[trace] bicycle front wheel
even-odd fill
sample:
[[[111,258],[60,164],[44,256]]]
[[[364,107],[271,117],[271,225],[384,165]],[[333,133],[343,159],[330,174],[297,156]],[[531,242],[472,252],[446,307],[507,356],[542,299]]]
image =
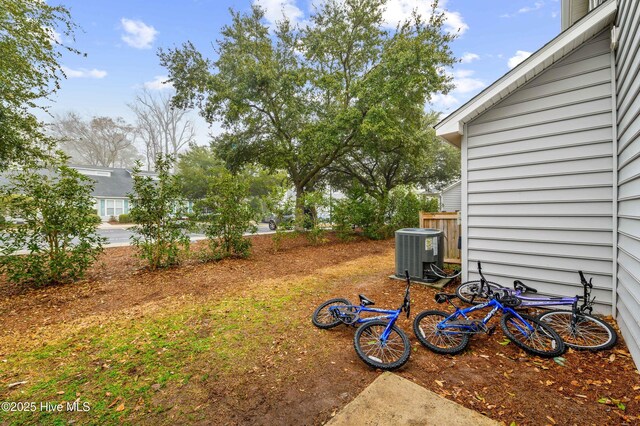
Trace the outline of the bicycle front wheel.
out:
[[[531,316],[523,314],[519,315],[524,319],[525,323],[512,313],[506,313],[501,320],[501,326],[505,335],[509,339],[516,345],[528,353],[542,357],[551,358],[559,356],[563,354],[565,350],[565,346],[560,336],[548,325],[538,320]],[[529,330],[528,324],[534,329]]]
[[[346,306],[351,304],[348,300],[340,298],[335,299],[331,299],[321,304],[314,312],[312,316],[312,323],[317,327],[323,329],[329,329],[337,326],[343,322],[340,319],[334,316],[329,309],[330,307],[335,306]]]
[[[496,283],[488,281],[482,290],[482,292],[480,291],[481,285],[481,280],[475,280],[473,281],[469,281],[462,283],[456,288],[455,292],[459,299],[466,303],[471,304],[473,299],[473,304],[476,305],[488,301],[488,290],[486,286],[487,284],[493,292],[498,289],[502,289],[505,288]]]
[[[450,315],[440,311],[423,311],[416,316],[413,325],[414,333],[420,342],[422,344],[434,352],[441,354],[453,355],[462,352],[468,344],[469,340],[469,335],[464,333],[451,330],[444,330],[438,329],[438,325]]]
[[[617,343],[617,335],[614,329],[606,322],[588,314],[576,313],[575,325],[572,321],[573,317],[572,311],[560,310],[554,310],[541,314],[537,318],[542,322],[552,327],[560,336],[567,346],[579,350],[589,350],[594,351],[610,349]]]
[[[410,343],[406,334],[400,329],[394,325],[391,330],[389,335],[386,340],[381,339],[383,334],[388,325],[386,321],[376,320],[365,323],[356,330],[354,341],[354,345],[356,353],[365,363],[371,367],[386,370],[393,370],[401,367],[408,361],[410,354]]]

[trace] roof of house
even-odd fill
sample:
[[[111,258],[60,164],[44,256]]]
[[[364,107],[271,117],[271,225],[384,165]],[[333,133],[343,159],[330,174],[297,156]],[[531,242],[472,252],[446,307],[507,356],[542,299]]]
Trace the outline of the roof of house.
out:
[[[104,198],[126,198],[128,193],[132,192],[133,187],[132,170],[123,168],[113,168],[97,166],[70,165],[70,167],[76,169],[82,174],[94,180],[95,184],[92,193],[93,197]],[[0,174],[0,186],[8,183],[7,174]],[[146,176],[157,176],[154,172],[143,171],[139,174]],[[40,173],[51,175],[51,170],[41,170]]]
[[[127,194],[131,192],[133,188],[133,181],[131,173],[128,169],[119,168],[107,169],[104,170],[110,172],[110,176],[103,176],[89,175],[87,176],[95,181],[95,185],[91,195],[97,197],[127,197]],[[72,166],[74,168],[82,170],[83,168]]]
[[[457,180],[441,190],[441,193],[443,193],[452,189],[456,187],[461,185],[461,180]]]
[[[453,145],[459,147],[464,133],[464,125],[478,116],[550,67],[552,65],[572,52],[584,42],[608,27],[614,20],[617,9],[616,0],[607,0],[572,26],[564,31],[524,61],[501,77],[491,85],[438,123],[435,127],[437,135]]]

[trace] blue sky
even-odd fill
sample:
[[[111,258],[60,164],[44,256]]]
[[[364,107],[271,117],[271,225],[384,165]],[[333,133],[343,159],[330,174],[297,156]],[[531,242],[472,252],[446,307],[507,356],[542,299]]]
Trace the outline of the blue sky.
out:
[[[218,39],[222,27],[230,22],[229,7],[245,12],[254,1],[266,8],[268,21],[278,20],[284,12],[293,21],[304,22],[312,7],[312,0],[155,0],[112,0],[108,2],[93,0],[63,0],[49,3],[62,3],[70,9],[74,21],[81,26],[73,46],[86,53],[86,57],[65,55],[62,61],[69,77],[54,98],[50,111],[56,115],[72,110],[88,118],[96,115],[121,116],[133,122],[133,115],[127,106],[144,86],[151,90],[172,90],[160,84],[167,73],[159,64],[157,48],[175,47],[190,39],[206,55],[214,54],[211,43]],[[446,13],[448,31],[458,31],[459,36],[452,44],[454,54],[463,60],[452,71],[457,88],[446,96],[438,94],[433,99],[433,108],[446,113],[454,110],[506,72],[519,61],[542,46],[560,32],[560,1],[553,0],[441,0],[440,5]],[[385,17],[390,26],[414,9],[428,11],[430,0],[389,0]],[[207,125],[195,114],[198,144],[207,144]],[[217,132],[215,125],[210,131]]]

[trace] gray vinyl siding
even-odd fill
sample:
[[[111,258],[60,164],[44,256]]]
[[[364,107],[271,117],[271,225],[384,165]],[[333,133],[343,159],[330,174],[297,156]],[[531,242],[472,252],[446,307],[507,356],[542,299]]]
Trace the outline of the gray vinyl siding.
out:
[[[461,183],[457,183],[446,190],[442,192],[441,196],[442,204],[442,211],[450,212],[461,211]]]
[[[640,50],[640,3],[636,0],[620,0],[618,6],[617,25],[620,31],[618,48],[615,55],[618,150],[618,237],[617,246],[618,250],[617,291],[617,320],[628,347],[638,365],[640,362],[640,180]]]
[[[611,313],[613,280],[614,204],[613,106],[611,75],[610,39],[608,30],[585,42],[582,46],[475,119],[467,124],[463,144],[464,156],[463,195],[466,199],[466,221],[467,279],[478,279],[476,261],[482,261],[487,278],[509,286],[514,279],[521,279],[543,293],[573,296],[582,292],[577,270],[583,270],[588,277],[592,276],[598,311]]]

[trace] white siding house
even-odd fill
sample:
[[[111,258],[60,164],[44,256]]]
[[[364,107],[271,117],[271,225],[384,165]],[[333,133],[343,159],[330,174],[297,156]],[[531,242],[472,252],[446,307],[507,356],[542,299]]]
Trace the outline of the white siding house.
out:
[[[620,0],[618,7],[618,13],[616,21],[619,36],[614,65],[615,73],[616,110],[617,158],[617,203],[614,207],[617,218],[617,286],[617,320],[629,348],[637,364],[640,364],[640,171],[640,6],[640,2],[636,0]]]
[[[440,210],[447,212],[455,212],[461,210],[461,181],[457,181],[443,189],[440,194]]]
[[[476,262],[481,261],[488,276],[506,284],[519,278],[547,294],[574,295],[581,291],[577,269],[593,279],[598,311],[615,315],[636,363],[640,363],[640,154],[640,2],[636,0],[563,0],[563,32],[530,57],[438,124],[435,129],[438,135],[461,149],[462,164],[461,189],[463,280],[477,278]]]

